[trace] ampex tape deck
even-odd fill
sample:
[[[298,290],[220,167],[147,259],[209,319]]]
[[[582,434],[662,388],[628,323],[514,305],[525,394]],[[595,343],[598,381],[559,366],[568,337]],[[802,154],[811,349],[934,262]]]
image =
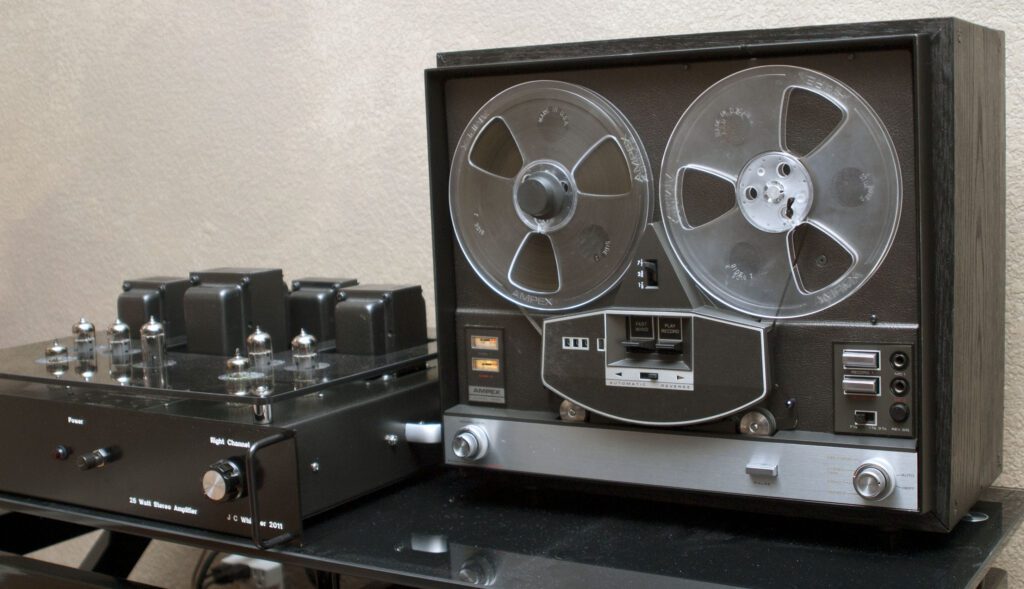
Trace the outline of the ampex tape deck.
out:
[[[682,501],[939,531],[951,530],[1001,469],[1004,344],[1004,53],[1002,33],[953,19],[945,19],[612,41],[439,54],[437,68],[426,71],[433,225],[446,463],[457,467],[599,482],[599,486],[657,492]]]

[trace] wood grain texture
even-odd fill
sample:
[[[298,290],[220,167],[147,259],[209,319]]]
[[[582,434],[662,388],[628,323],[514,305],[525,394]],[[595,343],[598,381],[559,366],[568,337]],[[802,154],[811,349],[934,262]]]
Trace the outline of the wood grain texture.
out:
[[[1001,473],[1002,455],[1004,383],[1005,241],[1005,136],[1004,49],[1002,33],[957,20],[954,41],[954,126],[955,132],[954,239],[952,392],[950,522],[954,522],[976,501],[981,491]]]

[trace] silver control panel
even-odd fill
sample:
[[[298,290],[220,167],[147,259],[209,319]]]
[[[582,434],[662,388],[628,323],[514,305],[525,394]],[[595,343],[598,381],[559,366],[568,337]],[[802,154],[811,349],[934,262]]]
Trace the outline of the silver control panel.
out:
[[[552,423],[501,420],[449,414],[444,419],[447,464],[484,467],[499,470],[700,491],[706,491],[857,506],[877,506],[906,511],[918,511],[918,456],[909,443],[901,450],[899,440],[891,447],[847,447],[803,437],[798,441],[779,434],[772,438],[757,439],[626,430]],[[478,448],[486,443],[487,451],[466,453],[466,445]]]

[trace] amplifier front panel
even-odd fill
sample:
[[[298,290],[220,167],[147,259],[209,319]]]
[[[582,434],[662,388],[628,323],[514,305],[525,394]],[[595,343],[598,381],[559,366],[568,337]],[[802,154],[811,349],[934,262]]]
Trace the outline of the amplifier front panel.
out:
[[[204,496],[203,477],[209,466],[223,459],[241,465],[250,445],[280,430],[196,418],[34,398],[0,395],[0,490],[80,506],[242,536],[251,535],[248,495],[217,504]],[[301,517],[294,437],[259,451],[259,499],[264,539],[283,533],[301,533]],[[80,457],[101,449],[110,455],[107,463],[83,470],[77,465]]]

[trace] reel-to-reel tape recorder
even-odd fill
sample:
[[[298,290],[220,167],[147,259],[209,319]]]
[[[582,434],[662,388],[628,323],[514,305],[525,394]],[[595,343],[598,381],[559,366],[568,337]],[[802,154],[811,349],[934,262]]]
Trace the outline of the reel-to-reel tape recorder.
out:
[[[441,54],[427,81],[440,363],[446,406],[446,462],[455,465],[676,490],[684,500],[938,530],[950,530],[1001,469],[1003,376],[1004,204],[1003,46],[1001,33],[956,20],[926,20]]]

